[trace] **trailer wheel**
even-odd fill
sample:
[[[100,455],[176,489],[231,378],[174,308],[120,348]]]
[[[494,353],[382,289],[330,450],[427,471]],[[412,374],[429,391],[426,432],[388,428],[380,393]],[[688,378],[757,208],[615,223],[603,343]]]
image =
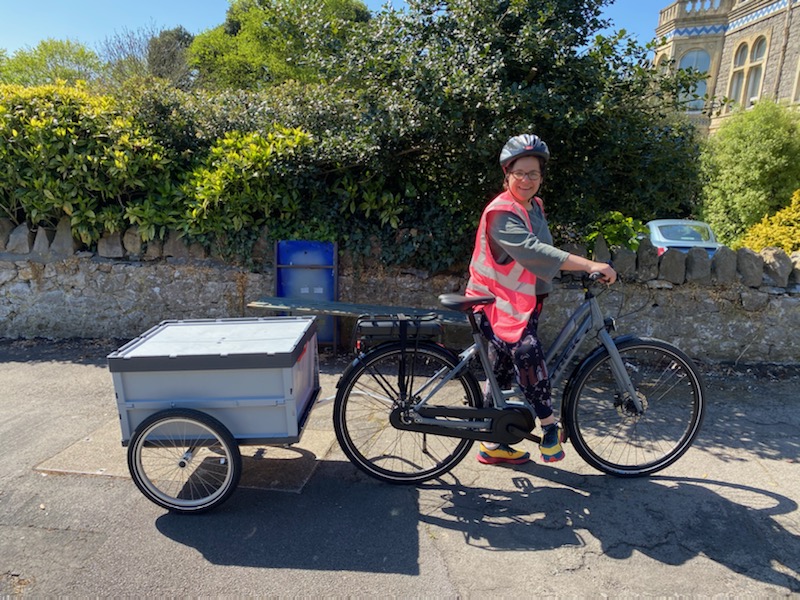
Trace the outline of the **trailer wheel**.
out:
[[[229,430],[216,419],[202,412],[189,409],[168,409],[151,415],[138,426],[128,446],[128,466],[134,483],[147,498],[156,504],[177,513],[199,513],[217,507],[228,499],[237,487],[242,471],[242,460],[238,445]]]

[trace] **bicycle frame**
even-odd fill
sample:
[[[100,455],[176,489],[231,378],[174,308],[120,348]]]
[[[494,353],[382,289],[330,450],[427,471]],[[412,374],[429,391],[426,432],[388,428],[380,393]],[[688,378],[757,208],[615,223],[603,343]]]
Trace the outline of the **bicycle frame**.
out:
[[[629,377],[614,341],[609,332],[614,330],[613,319],[605,319],[594,294],[587,287],[584,301],[569,318],[546,353],[546,364],[552,382],[560,381],[585,338],[593,332],[609,355],[611,368],[621,393],[628,393],[638,412],[642,411],[641,401]],[[434,397],[438,390],[462,372],[477,354],[485,374],[496,409],[525,407],[532,412],[532,406],[520,399],[519,389],[502,390],[496,379],[489,359],[486,340],[478,327],[474,313],[467,313],[472,330],[473,344],[458,355],[460,361],[443,379],[436,379],[441,372],[426,382],[416,395],[421,399],[413,406],[415,412],[426,405],[429,398]],[[485,426],[485,421],[446,421],[418,416],[416,422],[434,424],[451,429],[479,429]],[[437,385],[429,389],[435,380]]]
[[[464,314],[472,327],[473,343],[458,355],[427,337],[412,335],[386,340],[365,354],[360,352],[340,381],[334,406],[334,429],[343,452],[362,472],[389,483],[419,483],[440,477],[464,459],[475,441],[512,445],[525,441],[543,444],[534,407],[515,385],[513,390],[500,389],[490,362],[494,342],[484,338],[474,311],[496,300],[490,295],[469,297],[459,294],[441,294],[441,305]],[[633,335],[615,336],[613,319],[603,317],[599,304],[600,291],[587,282],[598,279],[591,274],[584,282],[585,300],[577,303],[550,347],[539,355],[559,384],[560,442],[571,441],[577,454],[589,465],[602,472],[621,477],[647,476],[671,465],[691,447],[702,421],[705,403],[702,378],[687,354],[666,341]],[[589,347],[579,350],[586,337],[592,337]],[[501,381],[504,387],[511,387],[511,381]],[[480,368],[471,361],[479,358]],[[408,318],[399,314],[396,321]]]

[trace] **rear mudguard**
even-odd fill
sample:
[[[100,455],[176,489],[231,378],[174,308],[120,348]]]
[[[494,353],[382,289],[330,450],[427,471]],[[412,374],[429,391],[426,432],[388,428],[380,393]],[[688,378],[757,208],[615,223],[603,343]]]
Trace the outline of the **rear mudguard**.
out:
[[[402,342],[398,340],[389,340],[391,341],[382,342],[372,347],[365,353],[361,353],[345,368],[336,384],[337,390],[341,383],[350,373],[354,369],[362,363],[371,354],[388,347],[394,346],[401,347]],[[409,350],[418,349],[427,346],[435,346],[438,350],[447,352],[456,365],[460,360],[458,356],[445,346],[431,342],[426,341],[417,343],[406,342],[406,345]]]

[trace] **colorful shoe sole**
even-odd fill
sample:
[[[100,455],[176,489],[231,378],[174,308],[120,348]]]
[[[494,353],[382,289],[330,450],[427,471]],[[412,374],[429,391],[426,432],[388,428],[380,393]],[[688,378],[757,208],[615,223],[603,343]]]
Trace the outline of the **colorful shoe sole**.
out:
[[[552,463],[561,461],[565,458],[565,454],[562,449],[562,451],[556,454],[548,456],[543,454],[541,456],[542,461],[546,463]]]
[[[530,461],[530,456],[528,455],[515,459],[496,457],[492,457],[481,452],[477,453],[477,460],[483,464],[491,465],[498,464],[523,464]]]

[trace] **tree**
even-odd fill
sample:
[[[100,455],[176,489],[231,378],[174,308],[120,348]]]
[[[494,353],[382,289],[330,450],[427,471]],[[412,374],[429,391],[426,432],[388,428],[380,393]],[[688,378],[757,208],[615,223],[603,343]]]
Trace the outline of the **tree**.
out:
[[[158,37],[161,31],[152,23],[134,30],[125,28],[102,41],[100,54],[106,64],[105,74],[105,82],[110,88],[118,87],[132,79],[141,79],[151,74],[148,65],[148,51],[151,40]]]
[[[46,39],[40,42],[35,48],[18,50],[10,57],[0,62],[0,83],[32,86],[54,84],[60,81],[72,84],[82,81],[91,81],[97,77],[103,64],[95,53],[82,44],[69,40]]]
[[[363,106],[363,125],[328,156],[357,156],[356,144],[370,149],[372,168],[379,162],[388,188],[404,195],[402,224],[429,227],[444,216],[436,235],[452,231],[459,237],[472,228],[483,204],[501,185],[497,156],[506,138],[521,132],[535,131],[549,143],[554,158],[544,188],[551,220],[581,229],[612,209],[643,220],[661,215],[686,216],[694,209],[697,196],[697,159],[699,150],[693,127],[680,119],[680,93],[693,78],[682,72],[663,72],[648,64],[647,50],[624,36],[602,37],[594,34],[605,25],[600,16],[605,0],[451,0],[438,2],[409,0],[408,10],[382,12],[353,37],[341,56],[324,64],[325,72],[344,89],[360,91],[358,102]],[[463,240],[452,239],[448,242],[464,245]]]
[[[147,64],[149,72],[154,76],[171,81],[176,87],[185,88],[191,86],[192,76],[192,69],[188,66],[187,52],[195,37],[182,27],[175,28],[161,31],[157,36],[149,38],[147,50]]]
[[[216,88],[261,89],[290,80],[315,81],[319,79],[319,65],[305,59],[314,43],[321,43],[324,47],[315,49],[329,55],[342,45],[349,29],[349,24],[363,22],[369,19],[370,13],[364,4],[358,0],[325,0],[314,2],[295,0],[233,0],[223,25],[197,36],[190,49],[190,64],[198,71],[200,82],[207,87]]]
[[[702,167],[706,182],[703,189],[703,216],[725,243],[732,243],[750,227],[788,205],[794,191],[800,187],[800,163],[797,159],[800,154],[800,118],[794,111],[769,100],[762,100],[749,110],[740,110],[732,115],[709,140],[702,154]]]

